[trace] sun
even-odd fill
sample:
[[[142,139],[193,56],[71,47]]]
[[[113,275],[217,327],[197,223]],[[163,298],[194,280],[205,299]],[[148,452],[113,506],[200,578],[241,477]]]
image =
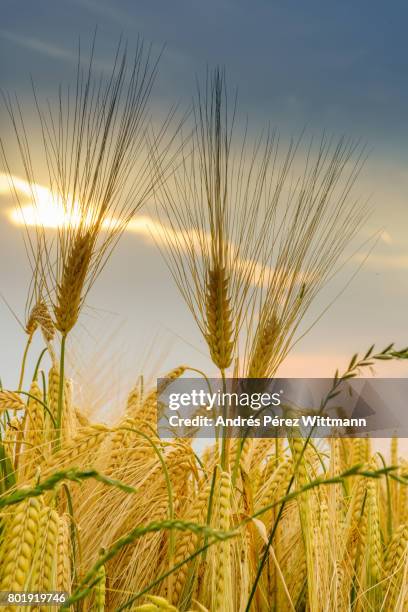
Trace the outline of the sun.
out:
[[[39,184],[31,183],[13,175],[0,174],[0,193],[17,194],[20,204],[9,209],[7,212],[9,219],[14,225],[23,225],[31,227],[57,228],[77,226],[81,220],[81,208],[79,202],[73,200],[69,195],[64,203],[61,197],[57,196],[48,188]],[[23,203],[23,199],[27,199],[27,203]]]

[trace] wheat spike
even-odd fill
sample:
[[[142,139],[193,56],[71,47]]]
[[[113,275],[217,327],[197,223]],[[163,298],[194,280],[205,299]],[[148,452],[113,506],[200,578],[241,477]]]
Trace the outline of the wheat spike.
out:
[[[214,592],[212,596],[213,602],[212,609],[216,612],[226,612],[233,609],[232,595],[231,572],[230,543],[227,541],[220,544],[217,548],[215,560],[216,565],[215,570],[215,577]],[[230,528],[231,514],[231,488],[230,477],[227,472],[221,472],[219,479],[218,512],[217,519],[219,529],[227,532]]]
[[[58,513],[51,508],[46,507],[42,509],[40,516],[39,529],[36,540],[36,548],[33,563],[31,582],[31,589],[36,591],[45,592],[49,592],[55,590],[56,584],[58,561],[57,548],[58,541],[59,519]],[[47,612],[47,606],[40,606],[33,608],[42,612]]]
[[[285,495],[288,486],[293,472],[293,460],[289,457],[273,471],[269,478],[266,479],[264,484],[261,489],[257,491],[256,500],[256,507],[259,508],[264,507],[272,503],[274,499],[279,499]],[[265,514],[264,520],[266,520],[266,516]]]
[[[83,235],[79,235],[73,244],[65,262],[62,277],[57,289],[57,299],[54,307],[55,321],[55,328],[66,336],[74,326],[78,318],[83,298],[83,290],[91,261],[92,254],[94,246],[94,236],[91,232],[87,232]]]
[[[126,226],[139,208],[143,205],[156,182],[151,166],[151,153],[153,149],[160,163],[168,152],[168,146],[161,146],[170,124],[170,116],[165,120],[158,134],[147,142],[142,136],[147,128],[149,114],[147,105],[157,72],[157,60],[151,64],[152,54],[144,49],[143,43],[139,38],[131,63],[126,45],[120,41],[110,74],[101,77],[95,74],[92,45],[88,67],[84,65],[83,56],[79,53],[75,85],[59,88],[56,103],[47,100],[44,104],[36,94],[35,100],[41,131],[41,150],[35,152],[40,162],[47,168],[52,199],[65,211],[58,223],[56,240],[49,240],[42,226],[38,224],[33,232],[26,226],[28,253],[34,274],[35,298],[46,295],[52,306],[55,328],[65,337],[75,325],[89,290],[106,262]],[[36,183],[34,158],[29,145],[28,131],[22,113],[16,110],[15,101],[5,94],[4,99],[25,173],[25,179],[31,187],[30,194],[35,207],[41,209],[41,200],[35,187]],[[13,176],[3,145],[1,152],[13,187]],[[21,207],[19,190],[14,188],[15,197]]]
[[[68,467],[89,465],[89,455],[96,450],[111,430],[107,427],[101,424],[94,424],[79,431],[77,435],[57,452],[44,464],[42,472],[44,476],[51,473],[55,470],[67,469]]]
[[[16,591],[29,590],[32,567],[38,535],[42,503],[39,498],[31,498],[25,500],[13,509],[11,516],[6,523],[0,551],[0,591]],[[6,607],[6,611],[14,609]]]
[[[105,608],[106,586],[106,574],[105,567],[102,565],[98,570],[97,576],[98,582],[94,590],[94,608],[95,612],[104,612]]]
[[[386,610],[398,610],[397,602],[403,589],[403,581],[407,582],[408,560],[408,525],[400,525],[394,533],[388,548],[384,568],[384,579],[389,583],[386,594]]]
[[[39,300],[32,309],[29,316],[26,326],[26,333],[31,337],[39,326],[46,342],[51,342],[55,335],[55,331],[54,324],[47,306],[43,300]]]
[[[233,352],[233,326],[231,317],[230,298],[228,294],[228,278],[225,267],[218,267],[208,271],[208,276],[206,294],[206,323],[207,327],[206,338],[214,364],[221,370],[227,369],[231,364]]]
[[[141,421],[136,418],[126,416],[118,425],[115,432],[111,436],[106,467],[107,474],[113,474],[123,467],[126,470],[130,468],[141,459],[151,456],[154,452],[152,446],[137,432],[143,431],[144,427],[148,421]]]
[[[57,416],[58,403],[59,381],[59,369],[55,363],[50,369],[48,375],[48,405],[51,412],[55,420]]]
[[[208,499],[210,487],[206,486],[201,491],[195,499],[190,510],[186,514],[186,520],[190,520],[198,524],[202,524],[206,516]],[[198,536],[194,534],[183,533],[177,538],[174,559],[174,566],[185,558],[193,554],[198,542]],[[185,563],[178,571],[175,575],[173,586],[173,603],[181,603],[180,601],[189,569]]]
[[[70,531],[70,521],[69,516],[65,515],[58,518],[58,528],[57,551],[57,562],[56,585],[56,590],[68,593],[71,593],[71,554]]]
[[[38,305],[34,306],[30,313],[26,322],[25,329],[26,334],[30,337],[32,337],[37,329],[38,327],[37,310],[37,306]]]
[[[148,598],[150,602],[156,606],[156,609],[162,610],[166,610],[169,612],[178,612],[178,609],[176,607],[169,603],[167,599],[161,596],[153,595],[147,595],[147,600]]]
[[[0,390],[0,413],[7,410],[12,410],[16,411],[19,410],[24,409],[25,405],[23,400],[20,397],[18,393],[13,392],[4,390]]]
[[[260,325],[256,333],[254,346],[251,352],[252,354],[248,368],[248,378],[262,378],[266,376],[268,372],[268,367],[275,350],[275,344],[278,333],[278,323],[275,315],[273,315]]]
[[[363,610],[365,606],[373,606],[375,610],[379,604],[381,597],[381,585],[379,584],[382,576],[382,547],[380,527],[379,522],[378,499],[376,484],[372,479],[368,479],[366,486],[366,499],[360,529],[361,539],[357,561],[357,569],[359,577],[360,591],[360,596],[358,602],[358,610]]]
[[[39,462],[43,459],[46,452],[44,432],[44,409],[41,403],[34,398],[42,399],[42,393],[37,382],[33,381],[30,388],[30,395],[33,396],[28,399],[24,436],[24,449],[20,456],[20,460],[19,469],[26,479],[33,477],[37,468]]]

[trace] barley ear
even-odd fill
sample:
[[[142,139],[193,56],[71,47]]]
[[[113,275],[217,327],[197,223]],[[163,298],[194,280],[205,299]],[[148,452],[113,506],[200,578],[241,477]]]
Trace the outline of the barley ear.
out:
[[[42,404],[34,398],[42,399],[42,393],[37,382],[33,381],[30,388],[30,396],[27,404],[25,429],[24,434],[24,449],[20,458],[19,471],[27,478],[32,478],[37,468],[38,464],[42,459],[46,450],[44,432],[44,408]]]
[[[71,591],[71,554],[70,531],[70,521],[68,516],[64,515],[58,519],[58,529],[57,552],[57,565],[56,590],[63,592],[70,593]]]
[[[94,608],[95,612],[104,612],[105,608],[106,588],[106,576],[105,567],[102,565],[98,570],[97,576],[98,582],[94,590],[94,600],[95,598]]]
[[[228,287],[229,281],[225,267],[216,266],[213,270],[209,270],[206,286],[206,321],[207,331],[205,336],[210,350],[211,357],[215,365],[221,370],[227,369],[230,365],[232,360],[234,343],[233,338],[230,301],[228,293]]]
[[[59,520],[57,512],[49,507],[42,508],[40,517],[39,530],[37,534],[36,548],[32,570],[31,585],[32,590],[43,592],[49,592],[55,590],[57,574],[57,551]],[[41,612],[47,612],[48,608],[40,605],[38,608]]]
[[[266,376],[268,370],[268,366],[273,356],[275,348],[275,343],[278,331],[278,324],[275,316],[271,316],[264,324],[260,324],[255,339],[255,345],[253,349],[252,354],[248,368],[248,378],[261,378]]]
[[[20,398],[19,394],[9,391],[4,390],[0,390],[0,414],[7,410],[12,410],[16,411],[19,410],[24,409],[25,405],[23,400]]]
[[[232,580],[231,569],[231,550],[230,543],[226,540],[217,546],[216,554],[215,583],[212,609],[216,612],[225,612],[233,609],[231,581]],[[227,472],[220,473],[218,504],[218,528],[222,531],[227,531],[230,529],[231,515],[231,486],[230,477]]]
[[[21,591],[29,589],[32,566],[38,534],[42,504],[39,498],[28,498],[13,508],[13,515],[6,521],[0,553],[0,591]],[[6,607],[5,610],[15,610],[11,607]]]
[[[51,342],[55,335],[55,328],[50,313],[46,304],[43,300],[39,300],[31,310],[26,326],[26,333],[31,337],[39,326],[46,342]]]
[[[89,268],[91,261],[94,243],[93,234],[88,232],[83,235],[78,237],[72,246],[70,252],[64,265],[61,281],[58,285],[57,290],[57,298],[54,306],[55,324],[56,329],[66,336],[76,323],[78,318],[81,305],[83,298],[83,290]]]

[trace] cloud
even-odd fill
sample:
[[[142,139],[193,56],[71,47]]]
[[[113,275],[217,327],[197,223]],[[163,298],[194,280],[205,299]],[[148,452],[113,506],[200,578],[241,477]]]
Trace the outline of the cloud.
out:
[[[5,212],[10,222],[15,225],[32,227],[39,226],[50,229],[56,229],[64,225],[77,225],[81,217],[80,203],[69,201],[65,203],[48,188],[38,184],[32,184],[17,176],[0,173],[0,195],[12,195],[16,193],[19,199],[19,205],[8,208]],[[147,237],[151,240],[159,240],[162,233],[159,229],[160,225],[157,221],[147,216],[139,216],[128,223],[127,230]],[[118,221],[114,218],[106,219],[106,226],[113,227]]]
[[[0,36],[18,45],[48,56],[53,58],[71,61],[77,61],[77,56],[72,52],[50,43],[32,37],[17,35],[19,34],[0,29]]]
[[[60,59],[77,64],[78,60],[78,50],[72,51],[67,50],[53,44],[32,37],[22,36],[15,33],[0,29],[0,36],[8,40],[13,43],[28,49],[32,51],[40,53],[54,59]],[[92,63],[93,67],[109,74],[113,72],[114,64],[110,61],[106,61],[94,58],[92,58]],[[80,59],[84,64],[88,64],[90,62],[91,58],[90,54],[81,49]]]
[[[5,213],[9,221],[14,225],[32,227],[42,227],[46,229],[55,229],[65,226],[76,226],[83,220],[80,203],[75,201],[64,202],[47,187],[37,184],[32,184],[19,177],[0,173],[0,194],[9,195],[16,193],[19,200],[19,205],[7,208]],[[156,219],[147,215],[137,215],[126,225],[126,231],[140,236],[152,244],[157,244],[166,249],[171,245],[186,253],[186,244],[193,244],[196,250],[200,249],[199,239],[195,233],[166,226]],[[273,270],[259,263],[255,263],[248,260],[242,260],[243,268],[247,264],[253,267],[254,284],[260,284],[264,283]],[[112,217],[105,219],[104,227],[111,229],[120,224],[118,219]],[[211,236],[208,231],[204,238],[211,244]],[[90,212],[90,221],[93,216]],[[233,244],[230,249],[235,249]]]

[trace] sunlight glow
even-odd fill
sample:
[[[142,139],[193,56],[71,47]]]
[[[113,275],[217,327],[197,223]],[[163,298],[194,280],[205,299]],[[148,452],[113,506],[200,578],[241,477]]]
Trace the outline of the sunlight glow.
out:
[[[48,228],[57,228],[66,225],[73,226],[77,226],[81,219],[79,202],[69,202],[63,203],[62,199],[56,196],[46,187],[36,184],[28,182],[16,176],[9,176],[5,174],[0,174],[0,193],[19,194],[27,197],[31,202],[14,207],[8,210],[8,215],[11,222],[16,225],[37,226]],[[36,204],[32,203],[34,200]]]
[[[9,219],[14,225],[55,229],[63,227],[75,227],[79,225],[81,218],[80,204],[76,201],[65,203],[48,188],[37,184],[31,184],[18,177],[0,173],[0,194],[14,195],[18,193],[20,201],[27,197],[27,203],[23,203],[7,210],[6,213]],[[127,231],[143,236],[151,241],[163,242],[162,226],[151,217],[139,215],[131,220],[126,227]],[[118,219],[112,218],[106,218],[103,225],[105,229],[114,229],[116,224],[120,223]],[[178,232],[169,231],[171,237],[174,238],[174,242],[180,242],[182,237]]]

